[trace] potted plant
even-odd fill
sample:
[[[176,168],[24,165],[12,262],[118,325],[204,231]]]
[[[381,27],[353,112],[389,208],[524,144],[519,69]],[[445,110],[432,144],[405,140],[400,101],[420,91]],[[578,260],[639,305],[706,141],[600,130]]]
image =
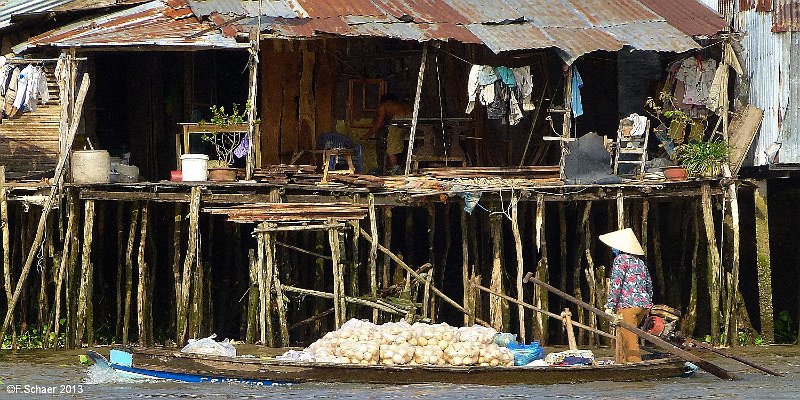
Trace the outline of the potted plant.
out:
[[[705,142],[690,142],[679,146],[676,150],[677,159],[684,167],[690,176],[705,177],[715,177],[720,175],[722,164],[729,158],[730,152],[730,148],[729,144],[722,140],[713,140]]]
[[[249,101],[240,112],[238,104],[234,103],[230,114],[226,113],[224,106],[211,105],[212,117],[210,123],[201,120],[199,125],[209,124],[214,125],[213,129],[209,129],[203,133],[202,139],[210,143],[214,146],[218,159],[215,166],[209,168],[209,178],[213,181],[235,181],[238,169],[231,167],[237,157],[241,158],[243,153],[245,154],[248,149],[247,136],[248,129],[246,111],[249,107]]]

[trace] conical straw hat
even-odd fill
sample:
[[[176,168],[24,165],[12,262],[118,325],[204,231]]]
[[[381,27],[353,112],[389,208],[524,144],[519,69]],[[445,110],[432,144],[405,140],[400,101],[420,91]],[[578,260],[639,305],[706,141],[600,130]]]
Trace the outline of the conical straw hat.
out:
[[[630,254],[643,255],[644,251],[631,228],[624,228],[626,229],[619,230],[598,236],[601,241],[611,247]]]

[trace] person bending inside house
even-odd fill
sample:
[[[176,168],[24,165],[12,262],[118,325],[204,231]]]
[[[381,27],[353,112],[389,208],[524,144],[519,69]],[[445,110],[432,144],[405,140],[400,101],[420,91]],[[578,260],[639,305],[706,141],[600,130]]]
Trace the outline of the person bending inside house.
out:
[[[387,170],[391,174],[395,174],[399,172],[398,156],[402,153],[404,149],[406,129],[389,124],[393,118],[410,118],[412,114],[412,107],[410,103],[402,100],[397,96],[393,94],[385,94],[381,98],[378,108],[377,115],[372,127],[362,138],[366,140],[373,138],[385,126],[387,127],[386,144]]]
[[[598,236],[601,241],[612,248],[615,255],[611,275],[611,282],[605,307],[605,311],[616,319],[638,327],[648,310],[652,307],[653,287],[650,275],[644,261],[639,256],[643,255],[644,251],[632,230],[627,228]],[[620,363],[632,363],[641,361],[639,349],[638,336],[631,331],[617,327],[615,362]]]

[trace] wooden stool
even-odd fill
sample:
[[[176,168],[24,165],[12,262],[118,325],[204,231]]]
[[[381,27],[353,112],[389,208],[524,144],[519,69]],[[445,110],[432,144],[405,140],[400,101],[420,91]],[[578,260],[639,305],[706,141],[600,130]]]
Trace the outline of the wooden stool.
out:
[[[332,149],[327,149],[323,150],[323,156],[322,160],[323,164],[323,175],[321,183],[329,183],[329,174],[354,174],[355,170],[352,158],[352,149],[342,149],[334,148]],[[349,167],[345,170],[331,170],[330,167],[332,160],[334,163],[337,161],[331,157],[343,157],[346,161]]]

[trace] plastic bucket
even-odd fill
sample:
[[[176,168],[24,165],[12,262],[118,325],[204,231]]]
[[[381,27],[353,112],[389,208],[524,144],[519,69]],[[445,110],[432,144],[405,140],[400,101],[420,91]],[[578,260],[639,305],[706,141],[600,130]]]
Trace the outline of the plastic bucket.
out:
[[[110,179],[111,165],[109,152],[102,150],[83,150],[81,151],[74,151],[71,158],[72,182],[84,184],[105,183],[109,183]]]
[[[185,154],[181,156],[182,172],[182,181],[206,181],[208,177],[208,156],[203,154]]]

